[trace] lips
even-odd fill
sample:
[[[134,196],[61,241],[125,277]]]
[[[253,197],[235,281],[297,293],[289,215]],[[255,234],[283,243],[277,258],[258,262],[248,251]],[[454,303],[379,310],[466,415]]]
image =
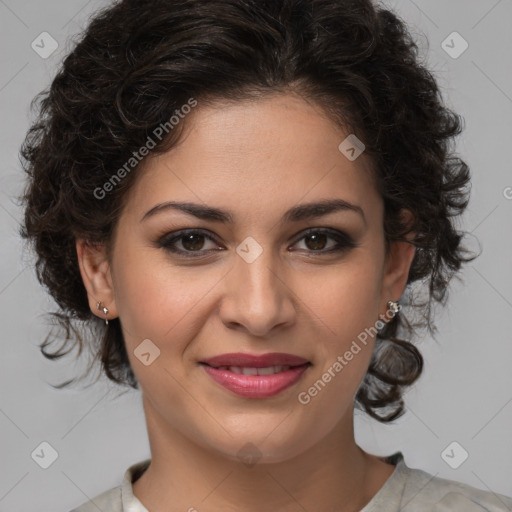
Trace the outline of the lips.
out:
[[[306,359],[295,355],[284,353],[268,353],[260,355],[243,353],[227,353],[202,360],[201,362],[215,368],[227,367],[248,368],[264,368],[280,366],[291,367],[301,366],[307,364],[312,364]]]
[[[312,363],[306,359],[295,355],[284,353],[249,354],[245,353],[228,353],[205,359],[199,362],[206,373],[216,382],[234,394],[247,398],[268,398],[278,394],[296,384]]]
[[[258,373],[246,374],[243,370],[240,374],[233,366],[216,368],[204,363],[200,365],[209,377],[219,385],[226,389],[231,393],[238,395],[245,398],[257,399],[270,398],[297,384],[308,369],[310,365],[309,363],[291,367],[287,366],[260,368],[249,367],[243,369]],[[263,374],[259,373],[262,369],[265,373]],[[273,373],[277,369],[281,371]]]

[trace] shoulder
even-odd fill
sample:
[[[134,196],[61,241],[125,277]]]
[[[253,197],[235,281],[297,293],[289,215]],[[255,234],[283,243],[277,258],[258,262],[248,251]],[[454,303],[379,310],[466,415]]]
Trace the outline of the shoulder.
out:
[[[146,459],[132,465],[125,471],[121,485],[107,490],[70,511],[71,512],[96,512],[100,511],[109,512],[123,512],[129,510],[136,510],[142,512],[148,512],[137,498],[133,495],[132,483],[138,479],[141,475],[149,466],[151,459]]]
[[[417,512],[421,511],[444,512],[459,510],[466,512],[512,512],[512,498],[494,492],[482,490],[467,484],[448,479],[438,477],[419,469],[404,467],[406,477],[401,503],[401,512]]]
[[[123,511],[121,495],[121,487],[117,486],[102,493],[69,512],[98,512],[98,510],[113,512],[121,512]]]

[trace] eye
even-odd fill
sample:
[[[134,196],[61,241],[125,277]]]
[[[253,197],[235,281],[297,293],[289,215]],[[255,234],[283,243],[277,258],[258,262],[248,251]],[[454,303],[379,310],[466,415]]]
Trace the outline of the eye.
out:
[[[195,257],[192,253],[205,253],[215,249],[202,250],[205,244],[205,239],[211,242],[215,242],[213,238],[202,231],[191,229],[168,234],[161,238],[158,242],[160,246],[171,252],[188,257]]]
[[[305,250],[309,252],[324,254],[339,252],[358,246],[351,237],[345,233],[339,231],[326,228],[313,228],[302,234],[302,235],[298,240],[298,242],[304,240]],[[336,243],[327,250],[325,248],[329,239],[334,240]]]
[[[213,237],[200,230],[194,229],[191,229],[167,234],[160,238],[157,243],[161,247],[173,253],[186,257],[199,257],[205,254],[214,251],[219,250],[219,246]],[[344,251],[350,248],[357,247],[357,245],[350,236],[342,232],[336,230],[325,228],[312,228],[295,241],[294,245],[304,240],[305,250],[310,253],[319,253],[319,255]],[[326,250],[325,248],[329,239],[334,240],[336,243]],[[213,243],[214,247],[205,249],[205,241],[209,241]]]

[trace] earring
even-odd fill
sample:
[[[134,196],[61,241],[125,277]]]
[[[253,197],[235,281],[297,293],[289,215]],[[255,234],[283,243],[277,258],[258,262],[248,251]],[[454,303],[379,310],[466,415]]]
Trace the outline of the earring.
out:
[[[97,309],[101,311],[102,311],[105,316],[107,315],[109,311],[108,308],[107,308],[103,306],[102,308],[102,302],[98,302],[97,305]],[[105,320],[105,325],[108,325],[108,320],[106,317]]]
[[[393,316],[399,312],[401,308],[401,305],[397,302],[399,301],[391,301],[391,300],[387,302],[387,304],[389,309],[393,314]]]

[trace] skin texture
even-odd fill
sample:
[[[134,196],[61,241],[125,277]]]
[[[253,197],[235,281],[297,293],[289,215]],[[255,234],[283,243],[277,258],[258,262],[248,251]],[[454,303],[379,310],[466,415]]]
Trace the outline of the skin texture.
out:
[[[353,399],[369,365],[374,338],[306,405],[299,403],[296,395],[312,386],[361,333],[386,313],[388,300],[397,300],[404,291],[415,248],[409,243],[394,243],[386,258],[383,228],[383,203],[373,183],[365,153],[351,163],[337,148],[348,134],[324,116],[321,109],[290,93],[275,95],[254,101],[198,106],[187,118],[183,141],[166,154],[146,159],[118,222],[111,262],[102,247],[92,248],[79,239],[76,243],[82,277],[88,292],[92,312],[103,318],[95,304],[101,300],[109,309],[108,318],[120,318],[131,364],[141,387],[152,456],[151,466],[134,485],[134,493],[151,512],[191,509],[203,511],[319,510],[358,511],[372,498],[395,469],[356,445],[353,430]],[[302,356],[312,363],[299,382],[274,397],[262,399],[241,398],[220,386],[207,375],[198,361],[225,352],[284,352]],[[340,198],[363,208],[365,218],[352,210],[340,211],[313,220],[280,223],[283,212],[299,204]],[[198,218],[170,209],[140,220],[156,204],[171,200],[199,203],[232,211],[233,225]],[[187,244],[182,237],[173,245],[183,250],[198,247],[207,254],[196,259],[177,256],[156,243],[166,233],[191,228],[204,230],[215,239],[200,238]],[[309,228],[329,228],[349,234],[358,246],[330,254],[320,254],[336,246],[336,239],[320,238],[317,242],[300,234]],[[160,350],[160,356],[147,367],[133,353],[143,339],[150,339]],[[235,250],[250,235],[264,250],[256,260],[248,264]],[[260,459],[251,467],[243,463],[236,453],[249,442],[257,448]]]

